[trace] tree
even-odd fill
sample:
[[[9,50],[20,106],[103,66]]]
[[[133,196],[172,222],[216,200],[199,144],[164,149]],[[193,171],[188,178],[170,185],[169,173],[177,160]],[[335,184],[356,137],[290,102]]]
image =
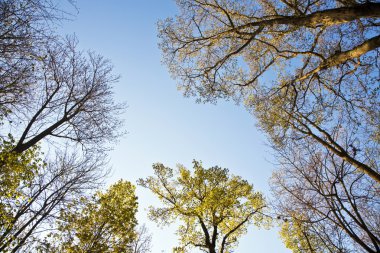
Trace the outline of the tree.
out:
[[[91,147],[104,148],[104,143],[114,141],[121,133],[114,129],[120,129],[121,120],[117,117],[124,110],[124,105],[115,103],[112,97],[112,85],[118,80],[118,76],[112,73],[113,67],[107,59],[93,52],[86,53],[77,49],[78,40],[74,37],[61,38],[53,33],[52,26],[57,22],[67,18],[70,14],[60,9],[60,1],[50,0],[8,0],[0,2],[0,49],[1,53],[0,60],[0,119],[7,117],[5,124],[15,132],[14,137],[17,141],[14,152],[21,153],[46,137],[56,137],[85,144],[96,144]]]
[[[101,171],[105,164],[103,157],[90,154],[87,156],[81,156],[78,152],[71,154],[67,151],[57,151],[56,155],[54,160],[47,161],[43,161],[36,148],[32,148],[21,155],[13,152],[6,153],[3,149],[1,156],[15,158],[20,161],[22,170],[15,170],[17,167],[12,163],[3,164],[2,171],[2,183],[12,182],[12,184],[6,184],[3,192],[3,186],[0,197],[1,202],[0,231],[0,251],[12,252],[16,252],[27,247],[31,248],[38,239],[40,234],[45,231],[50,229],[57,214],[62,209],[66,209],[71,202],[75,199],[85,195],[88,191],[94,189],[99,186],[99,182],[104,176],[104,172]],[[13,162],[13,159],[6,160]]]
[[[88,199],[84,197],[73,202],[68,209],[61,210],[58,227],[58,232],[48,235],[54,239],[50,243],[48,239],[44,244],[45,248],[44,251],[49,252],[53,251],[58,252],[133,252],[131,244],[135,239],[136,235],[135,228],[137,221],[135,217],[137,210],[137,198],[135,195],[135,187],[129,182],[120,180],[109,187],[107,191],[103,192],[98,192]]]
[[[160,199],[164,206],[158,208],[150,207],[150,218],[161,224],[169,224],[179,220],[185,223],[178,228],[177,232],[180,238],[180,246],[174,249],[177,252],[186,252],[190,248],[196,247],[205,252],[216,253],[230,252],[237,243],[238,238],[246,232],[248,225],[253,223],[258,226],[267,224],[269,220],[263,213],[266,207],[265,200],[261,193],[254,191],[252,185],[238,176],[229,175],[228,170],[216,166],[205,170],[200,162],[193,161],[194,173],[179,164],[177,173],[175,175],[172,169],[161,164],[153,165],[155,175],[138,181],[138,184],[150,190]]]
[[[34,90],[27,94],[34,101],[26,105],[14,105],[15,111],[11,116],[20,124],[15,124],[15,130],[18,134],[17,143],[13,150],[18,153],[23,152],[43,139],[50,137],[66,140],[81,144],[85,147],[101,150],[106,142],[111,142],[122,134],[120,130],[121,121],[119,115],[124,109],[124,104],[116,104],[113,100],[112,84],[118,80],[118,76],[112,75],[113,66],[101,56],[93,52],[85,54],[77,49],[78,40],[74,37],[68,37],[62,41],[46,45],[45,50],[46,54],[44,59],[38,62],[36,69],[39,73],[33,86]]]
[[[25,93],[31,92],[31,85],[34,81],[35,65],[43,55],[40,50],[44,44],[56,39],[52,31],[51,26],[58,21],[68,17],[69,13],[62,11],[59,7],[58,1],[50,0],[4,0],[0,2],[0,100],[0,118],[8,115],[13,109],[12,105],[22,103],[27,104]]]
[[[362,172],[357,172],[353,166],[330,151],[321,148],[311,143],[304,146],[293,146],[280,152],[281,167],[273,176],[272,184],[275,198],[273,205],[280,218],[281,234],[286,246],[296,252],[322,252],[380,252],[380,217],[379,208],[380,198],[378,185]]]
[[[169,18],[159,24],[160,44],[165,60],[172,74],[180,80],[180,87],[186,96],[197,95],[198,101],[213,102],[221,98],[243,101],[249,110],[258,118],[260,127],[267,133],[274,144],[280,146],[289,141],[294,142],[310,138],[380,184],[379,161],[378,156],[372,156],[379,147],[380,94],[379,89],[379,53],[380,39],[379,32],[380,4],[372,1],[338,0],[319,0],[315,1],[281,0],[236,1],[232,0],[177,0],[180,14],[173,19]],[[349,137],[351,142],[344,145]]]
[[[135,239],[131,242],[130,246],[132,249],[132,253],[147,253],[151,252],[151,244],[152,236],[149,232],[145,224],[143,224],[136,229],[136,235]]]

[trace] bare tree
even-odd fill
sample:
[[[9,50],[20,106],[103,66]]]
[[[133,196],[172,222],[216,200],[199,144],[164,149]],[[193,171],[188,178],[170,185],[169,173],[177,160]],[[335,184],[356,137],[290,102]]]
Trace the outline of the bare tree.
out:
[[[33,80],[29,90],[22,95],[28,103],[12,103],[12,110],[6,117],[14,122],[8,122],[14,137],[2,137],[2,144],[8,143],[6,148],[1,148],[1,156],[7,158],[0,161],[0,176],[1,183],[9,183],[13,191],[1,191],[0,202],[0,221],[1,225],[0,244],[0,251],[9,251],[14,252],[28,244],[44,230],[47,224],[54,224],[55,213],[65,206],[73,198],[80,198],[87,191],[96,187],[105,173],[103,170],[106,162],[104,152],[106,143],[114,141],[121,133],[119,113],[124,109],[124,105],[114,103],[112,95],[112,84],[117,81],[119,77],[112,75],[112,67],[109,62],[102,57],[92,52],[86,54],[77,50],[77,40],[71,36],[63,40],[53,40],[41,47],[42,58],[35,62]],[[33,159],[41,159],[40,155],[34,157],[30,153],[41,140],[49,140],[49,137],[66,140],[63,151],[57,151],[56,160],[48,163],[46,167]],[[84,150],[75,149],[76,155],[69,155],[67,144],[83,144]],[[21,159],[23,164],[16,163]],[[46,160],[52,160],[47,155]],[[11,196],[4,194],[11,192]]]
[[[85,145],[90,143],[93,148],[101,149],[104,142],[111,142],[123,133],[120,130],[121,121],[118,117],[125,107],[121,104],[116,104],[112,97],[112,84],[118,80],[118,76],[114,76],[112,72],[112,65],[101,56],[91,52],[86,54],[77,50],[77,39],[69,37],[61,42],[46,45],[46,54],[44,59],[38,62],[36,68],[39,74],[35,81],[34,88],[28,95],[33,102],[20,106],[15,105],[14,116],[20,123],[14,124],[17,135],[17,143],[13,151],[19,153],[23,152],[43,139],[49,137],[60,138]]]
[[[288,149],[279,151],[281,164],[280,169],[274,174],[272,184],[274,192],[274,207],[282,221],[282,228],[281,235],[287,247],[296,252],[380,252],[380,187],[363,173],[357,172],[353,166],[328,150],[319,148],[314,144],[310,143],[302,146],[291,145]]]
[[[151,252],[151,246],[152,236],[149,232],[145,224],[143,224],[136,229],[136,237],[130,245],[132,249],[132,253],[147,253]]]
[[[12,104],[12,113],[8,115],[8,119],[14,119],[16,123],[9,123],[15,138],[15,143],[10,150],[3,149],[1,155],[10,158],[1,162],[1,181],[13,182],[13,195],[0,195],[0,221],[1,225],[0,236],[0,251],[16,252],[22,248],[39,241],[40,234],[47,229],[53,229],[57,218],[56,214],[75,198],[81,198],[90,190],[98,186],[105,173],[104,168],[106,163],[104,150],[106,143],[113,141],[121,134],[119,113],[124,109],[123,105],[114,103],[112,96],[112,83],[119,79],[112,74],[112,67],[108,61],[92,52],[86,54],[76,49],[77,43],[76,38],[67,38],[61,41],[54,41],[46,45],[44,58],[39,60],[35,67],[34,81],[33,88],[26,93],[28,104],[18,103]],[[33,157],[26,161],[22,170],[18,170],[13,161],[23,157],[36,147],[40,141],[49,139],[48,137],[67,140],[65,145],[59,146],[58,150],[62,147],[66,147],[65,151],[58,151],[55,160],[50,162],[45,166],[41,164],[33,165]],[[68,144],[83,144],[84,149],[69,151]],[[48,155],[46,160],[51,160]]]
[[[0,2],[0,117],[7,116],[12,110],[12,105],[20,103],[25,103],[26,98],[25,94],[29,92],[34,81],[35,65],[42,56],[41,49],[44,43],[54,40],[54,36],[51,31],[51,27],[55,22],[68,17],[70,13],[66,13],[58,8],[58,1],[50,0],[4,0]]]

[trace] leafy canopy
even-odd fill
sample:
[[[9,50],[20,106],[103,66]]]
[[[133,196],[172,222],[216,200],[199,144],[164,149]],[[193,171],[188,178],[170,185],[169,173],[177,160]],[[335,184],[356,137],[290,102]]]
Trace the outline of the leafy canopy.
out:
[[[3,234],[6,230],[6,226],[11,226],[19,205],[23,201],[28,201],[28,197],[22,189],[29,187],[36,175],[45,165],[40,157],[41,155],[38,145],[33,147],[21,154],[12,151],[15,145],[15,142],[11,134],[8,137],[0,138],[0,227],[1,225],[0,233]]]
[[[372,178],[380,184],[379,161],[379,113],[380,109],[379,62],[380,34],[379,26],[380,12],[380,5],[379,1],[343,0],[323,0],[309,1],[287,0],[177,0],[179,14],[173,18],[169,18],[159,23],[160,44],[165,61],[174,77],[178,79],[180,88],[186,96],[196,96],[198,101],[215,102],[219,99],[231,99],[244,102],[248,110],[258,118],[259,125],[268,135],[274,145],[279,146],[308,139],[315,141]]]
[[[47,237],[45,244],[47,252],[54,250],[62,252],[131,252],[131,244],[135,237],[135,228],[137,224],[136,215],[138,205],[135,193],[135,186],[128,182],[120,179],[118,182],[110,186],[108,190],[104,192],[98,192],[90,198],[83,197],[75,202],[65,210],[61,211],[58,227],[58,232],[50,234],[53,239],[51,242]]]
[[[253,223],[257,226],[268,225],[268,219],[262,213],[266,207],[265,200],[261,193],[254,191],[252,185],[238,176],[230,175],[228,169],[223,169],[217,166],[205,169],[201,162],[193,161],[193,172],[179,164],[177,171],[158,163],[153,165],[155,175],[138,181],[139,185],[149,189],[161,200],[163,207],[150,207],[150,218],[161,224],[169,224],[178,220],[182,222],[177,231],[180,241],[180,246],[174,249],[178,252],[185,252],[193,246],[207,252],[230,252],[237,243],[238,238],[246,232],[248,225]]]

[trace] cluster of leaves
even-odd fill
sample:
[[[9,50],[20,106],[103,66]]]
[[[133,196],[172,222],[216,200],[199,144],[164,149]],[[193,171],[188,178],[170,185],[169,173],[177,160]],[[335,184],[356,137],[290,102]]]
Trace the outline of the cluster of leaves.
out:
[[[2,225],[0,232],[0,250],[3,251],[15,252],[26,246],[32,247],[46,229],[51,229],[57,214],[60,209],[64,208],[75,199],[83,195],[89,190],[91,190],[99,186],[99,182],[105,174],[98,170],[106,165],[101,157],[83,157],[77,154],[71,154],[67,151],[57,151],[55,159],[51,159],[42,166],[38,166],[34,174],[29,177],[27,181],[21,181],[16,190],[17,196],[2,196],[2,205],[6,206],[7,217],[1,221]]]
[[[14,152],[13,149],[15,145],[15,141],[13,137],[9,134],[8,138],[0,138],[0,164],[1,168],[0,173],[1,173],[0,180],[0,197],[11,199],[9,198],[15,199],[25,197],[17,190],[22,186],[30,186],[30,183],[34,178],[39,169],[44,167],[45,165],[41,158],[40,150],[38,146],[34,146],[34,147],[21,154]]]
[[[10,134],[7,138],[1,138],[0,141],[0,228],[1,226],[0,232],[1,236],[0,241],[0,248],[11,242],[7,242],[7,235],[14,226],[15,217],[23,203],[31,201],[30,197],[25,190],[26,189],[30,188],[36,176],[46,165],[42,160],[38,145],[21,154],[19,154],[13,151],[15,141]]]
[[[311,251],[314,252],[322,252],[318,250],[317,251],[318,245],[324,245],[311,234],[310,236],[308,233],[308,227],[303,223],[296,220],[292,220],[284,223],[283,224],[280,231],[280,235],[283,239],[284,243],[287,248],[291,249],[293,253],[299,253]]]
[[[135,187],[129,182],[121,180],[110,186],[108,190],[104,192],[98,192],[90,197],[83,197],[78,200],[73,201],[65,210],[61,210],[58,221],[58,231],[49,235],[53,239],[49,241],[47,237],[40,250],[44,252],[128,252],[132,252],[132,243],[137,237],[135,229],[137,222],[135,215],[137,211],[137,198],[135,195]]]

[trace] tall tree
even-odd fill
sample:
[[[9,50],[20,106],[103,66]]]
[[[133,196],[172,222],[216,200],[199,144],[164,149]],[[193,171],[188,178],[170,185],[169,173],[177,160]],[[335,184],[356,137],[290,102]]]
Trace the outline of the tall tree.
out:
[[[135,195],[135,187],[129,182],[121,180],[109,187],[107,191],[103,192],[98,192],[90,198],[84,197],[73,202],[68,209],[62,210],[58,222],[58,231],[49,235],[53,238],[53,241],[45,241],[43,249],[44,252],[129,252],[134,252],[132,248],[132,243],[135,239],[136,235],[135,229],[137,222],[135,215],[137,211],[137,198]]]
[[[55,39],[54,35],[51,28],[57,22],[70,16],[69,12],[65,12],[59,8],[59,1],[51,0],[4,0],[0,2],[0,107],[0,117],[4,117],[14,109],[12,105],[22,103],[27,103],[25,93],[31,92],[31,85],[34,81],[35,65],[44,55],[40,50],[44,44]]]
[[[145,224],[143,224],[136,229],[136,235],[135,239],[131,242],[130,246],[132,250],[132,253],[147,253],[151,252],[151,246],[152,236],[149,232]]]
[[[252,185],[238,176],[229,175],[228,169],[223,169],[217,166],[205,169],[200,162],[193,161],[194,169],[193,173],[183,166],[179,166],[176,174],[172,169],[161,164],[153,165],[155,175],[138,181],[138,184],[150,190],[161,200],[163,207],[150,207],[150,218],[161,224],[168,224],[180,220],[183,224],[176,230],[180,238],[180,246],[174,249],[177,252],[185,252],[194,247],[208,253],[223,253],[230,252],[237,243],[239,237],[246,233],[248,225],[253,223],[257,226],[267,224],[269,220],[263,213],[266,207],[265,200],[261,193],[254,191]]]
[[[46,45],[45,52],[45,58],[38,62],[35,69],[39,72],[33,85],[34,89],[27,94],[32,101],[26,105],[14,105],[15,111],[12,115],[16,123],[12,124],[17,138],[17,143],[13,151],[21,153],[43,139],[62,139],[81,144],[86,147],[101,149],[104,143],[111,142],[117,138],[122,133],[120,126],[121,122],[119,115],[124,109],[123,104],[116,104],[113,99],[112,85],[119,79],[112,73],[113,67],[109,61],[94,52],[84,53],[77,49],[78,40],[74,37],[67,37],[66,39]]]
[[[93,154],[86,156],[82,156],[77,153],[71,154],[67,151],[57,151],[55,159],[42,161],[41,157],[34,147],[20,155],[13,152],[8,153],[3,150],[1,154],[2,157],[7,157],[7,161],[14,162],[14,158],[20,162],[17,168],[13,163],[3,163],[1,167],[1,181],[2,185],[0,195],[0,251],[9,252],[17,252],[21,249],[30,248],[37,240],[41,232],[49,229],[61,209],[66,209],[68,205],[75,199],[86,195],[87,191],[92,190],[99,186],[99,182],[104,176],[104,172],[100,171],[105,165],[103,157],[97,157]],[[3,185],[4,181],[12,183]],[[22,168],[18,170],[14,169]]]
[[[380,205],[379,186],[362,172],[357,172],[353,166],[330,151],[322,149],[313,143],[302,146],[293,145],[287,149],[279,150],[281,166],[273,176],[272,184],[275,198],[274,209],[279,215],[282,227],[281,234],[286,246],[296,252],[327,252],[380,252]]]
[[[371,155],[379,148],[380,95],[379,90],[379,54],[380,38],[379,33],[380,3],[375,1],[333,0],[302,1],[294,0],[177,0],[180,14],[174,18],[169,18],[159,24],[160,44],[165,60],[172,74],[180,80],[180,87],[186,96],[197,95],[199,101],[214,102],[219,98],[243,100],[249,110],[258,117],[260,126],[269,136],[278,147],[288,141],[292,142],[309,137],[379,183],[380,179],[378,156]],[[349,144],[345,145],[349,137]]]
[[[77,49],[78,40],[74,37],[59,38],[52,30],[55,23],[69,17],[70,14],[60,8],[60,2],[53,0],[5,0],[0,3],[0,70],[0,119],[7,117],[3,123],[12,130],[17,141],[14,152],[21,153],[46,137],[57,137],[87,145],[91,143],[93,147],[104,147],[104,142],[110,142],[121,134],[115,129],[120,129],[120,120],[117,115],[123,111],[124,105],[114,103],[112,96],[112,85],[118,80],[118,76],[112,73],[113,66],[103,57],[93,52],[83,52]],[[0,131],[4,136],[7,132]]]

